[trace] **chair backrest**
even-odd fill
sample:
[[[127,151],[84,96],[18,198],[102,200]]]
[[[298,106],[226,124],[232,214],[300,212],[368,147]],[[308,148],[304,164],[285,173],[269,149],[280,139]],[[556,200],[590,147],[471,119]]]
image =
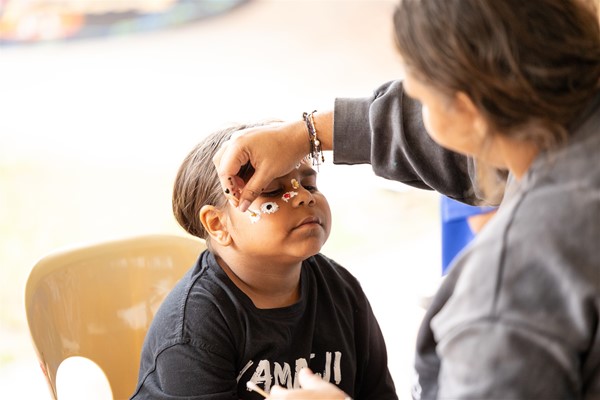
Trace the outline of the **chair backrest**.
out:
[[[85,357],[96,363],[106,374],[114,399],[126,399],[132,394],[136,386],[141,350],[147,330],[159,306],[175,284],[193,265],[199,255],[206,247],[204,241],[190,237],[170,235],[146,235],[90,245],[57,252],[44,257],[34,265],[27,282],[25,294],[26,313],[30,331],[38,358],[53,396],[56,400],[56,374],[61,361],[73,356]]]

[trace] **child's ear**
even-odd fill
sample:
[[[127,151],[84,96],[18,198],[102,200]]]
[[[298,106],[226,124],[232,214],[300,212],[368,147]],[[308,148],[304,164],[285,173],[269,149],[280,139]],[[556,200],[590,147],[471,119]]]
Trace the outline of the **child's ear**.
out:
[[[223,210],[211,205],[206,205],[201,208],[199,215],[200,220],[205,229],[212,239],[214,241],[223,246],[227,246],[231,244],[232,240],[231,236],[228,231],[226,222],[227,216]]]

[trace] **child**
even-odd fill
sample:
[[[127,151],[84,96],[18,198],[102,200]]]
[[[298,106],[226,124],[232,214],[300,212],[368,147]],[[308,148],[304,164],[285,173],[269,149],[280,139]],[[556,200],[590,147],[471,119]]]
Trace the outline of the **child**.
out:
[[[291,172],[272,181],[246,212],[241,212],[227,200],[235,194],[227,188],[224,194],[211,159],[218,149],[235,132],[247,126],[238,126],[214,133],[194,148],[180,167],[174,186],[173,209],[178,222],[191,234],[206,240],[208,250],[201,254],[196,264],[173,289],[157,313],[147,335],[142,352],[138,386],[132,399],[262,399],[261,395],[246,388],[249,381],[268,392],[274,384],[289,388],[298,387],[297,374],[303,367],[309,367],[356,399],[397,399],[392,379],[387,367],[387,357],[384,339],[368,301],[357,280],[345,269],[319,253],[330,233],[331,216],[326,197],[316,188],[316,171],[303,163]],[[254,170],[248,169],[238,177],[246,180]]]

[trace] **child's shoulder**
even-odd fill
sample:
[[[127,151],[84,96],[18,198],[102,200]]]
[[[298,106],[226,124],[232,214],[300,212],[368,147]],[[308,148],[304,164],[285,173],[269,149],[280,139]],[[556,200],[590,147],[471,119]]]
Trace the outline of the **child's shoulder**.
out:
[[[320,266],[332,268],[336,269],[339,268],[346,270],[343,266],[331,258],[321,253],[318,253],[311,257],[306,261],[310,262],[314,262]]]
[[[321,253],[319,253],[308,259],[309,264],[316,268],[314,269],[330,278],[340,279],[355,284],[359,283],[356,278],[350,271],[340,264],[334,260],[328,257]]]

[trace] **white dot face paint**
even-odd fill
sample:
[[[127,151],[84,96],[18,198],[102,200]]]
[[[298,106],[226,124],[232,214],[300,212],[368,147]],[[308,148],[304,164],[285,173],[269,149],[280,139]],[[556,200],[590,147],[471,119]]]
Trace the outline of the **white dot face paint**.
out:
[[[261,214],[259,211],[248,209],[249,216],[252,223],[255,223],[260,220],[261,216]]]
[[[278,212],[279,206],[274,202],[266,202],[261,205],[261,212],[267,214],[271,214],[276,212],[277,210]]]
[[[297,195],[298,195],[298,193],[294,191],[289,191],[291,192],[287,192],[282,195],[282,200],[286,202],[290,201],[289,200]]]

